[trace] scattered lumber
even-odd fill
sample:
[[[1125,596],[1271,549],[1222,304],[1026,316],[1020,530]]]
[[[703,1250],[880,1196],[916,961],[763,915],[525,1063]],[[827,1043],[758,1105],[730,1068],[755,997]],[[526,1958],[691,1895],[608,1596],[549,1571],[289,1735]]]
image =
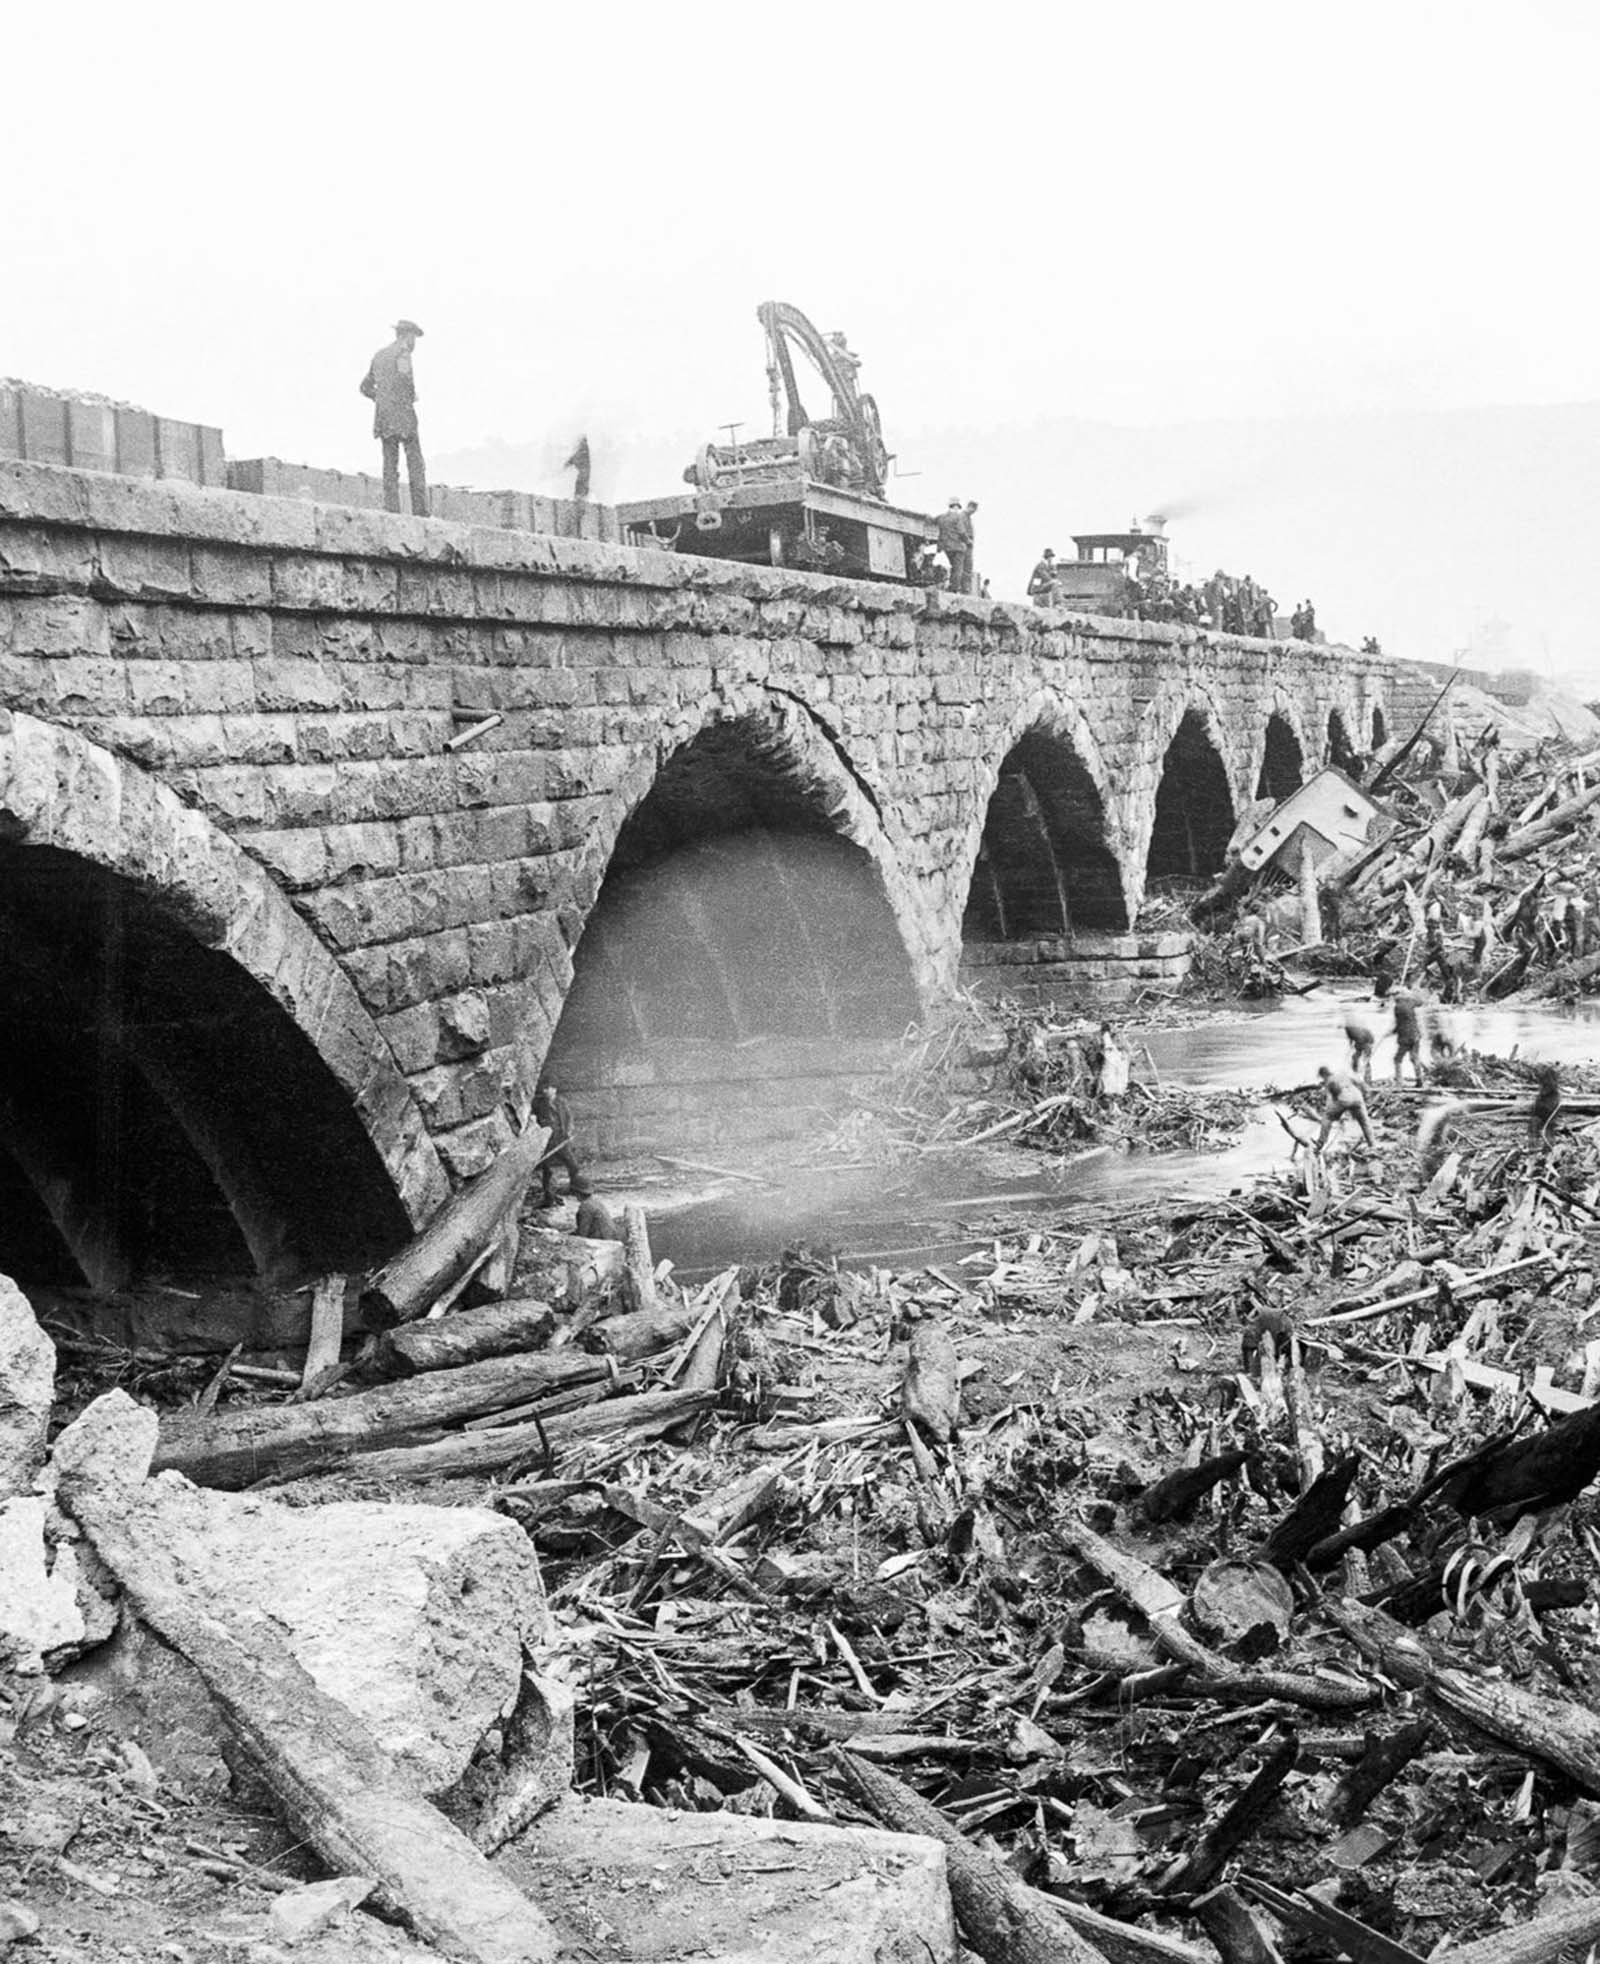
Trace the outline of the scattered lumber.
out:
[[[424,1230],[370,1279],[360,1298],[361,1313],[369,1329],[382,1330],[419,1318],[479,1263],[488,1259],[508,1217],[515,1217],[550,1136],[547,1129],[532,1123],[487,1168],[445,1201]]]

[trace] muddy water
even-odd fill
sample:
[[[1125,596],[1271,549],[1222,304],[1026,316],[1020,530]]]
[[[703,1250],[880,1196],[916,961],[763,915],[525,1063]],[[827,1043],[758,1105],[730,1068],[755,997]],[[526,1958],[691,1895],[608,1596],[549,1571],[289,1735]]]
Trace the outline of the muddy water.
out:
[[[1343,1061],[1343,1020],[1350,1007],[1363,1011],[1380,1030],[1391,1020],[1385,1008],[1349,985],[1323,985],[1305,995],[1247,1015],[1229,1012],[1192,1027],[1139,1033],[1164,1081],[1196,1089],[1281,1089],[1311,1081],[1318,1063]],[[1570,1012],[1536,1006],[1466,1005],[1447,1011],[1462,1043],[1485,1054],[1559,1063],[1586,1063],[1600,1058],[1600,1004],[1585,1003]],[[1374,1057],[1375,1076],[1393,1075],[1393,1038],[1382,1037]]]
[[[1058,1158],[997,1144],[872,1173],[856,1169],[776,1175],[770,1187],[743,1187],[664,1206],[645,1192],[654,1250],[689,1280],[735,1261],[771,1261],[791,1240],[806,1239],[836,1248],[851,1263],[901,1267],[956,1261],[994,1236],[1079,1229],[1129,1213],[1224,1195],[1287,1160],[1289,1142],[1266,1097],[1236,1145],[1212,1153],[1130,1154],[1108,1149]],[[1300,998],[1251,1012],[1227,1011],[1186,1027],[1141,1031],[1129,1041],[1147,1070],[1151,1061],[1162,1081],[1198,1090],[1280,1091],[1310,1083],[1318,1063],[1344,1061],[1343,1019],[1350,1004],[1362,1004],[1381,1028],[1387,1016],[1353,988],[1325,985]],[[1484,1053],[1570,1063],[1600,1061],[1600,1006],[1569,1012],[1534,1007],[1466,1006],[1450,1012],[1463,1042]],[[1375,1056],[1376,1075],[1392,1072],[1393,1040],[1383,1039]]]

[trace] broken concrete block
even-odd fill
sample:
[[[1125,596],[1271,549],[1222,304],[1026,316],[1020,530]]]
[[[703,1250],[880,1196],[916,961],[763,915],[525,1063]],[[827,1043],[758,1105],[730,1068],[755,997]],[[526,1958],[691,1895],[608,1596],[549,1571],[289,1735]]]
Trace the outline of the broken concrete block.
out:
[[[34,1317],[30,1304],[10,1278],[0,1275],[0,1499],[29,1491],[44,1460],[47,1429],[54,1389],[55,1348]]]
[[[58,1551],[65,1559],[51,1559],[58,1553],[47,1545],[45,1530],[49,1502],[42,1496],[24,1495],[0,1503],[0,1667],[27,1673],[42,1672],[47,1658],[57,1658],[83,1645],[87,1629],[77,1601],[77,1568],[69,1550]]]
[[[525,1534],[509,1520],[481,1509],[353,1503],[293,1508],[271,1498],[208,1492],[169,1472],[148,1483],[139,1505],[158,1509],[162,1534],[200,1586],[216,1589],[241,1609],[254,1608],[280,1626],[287,1647],[322,1690],[350,1708],[424,1795],[439,1793],[461,1779],[486,1735],[512,1714],[521,1687],[525,1652],[548,1638],[548,1611],[536,1558]]]
[[[605,1955],[656,1960],[716,1958],[719,1964],[953,1964],[958,1955],[943,1845],[923,1837],[713,1813],[681,1814],[663,1809],[573,1797],[541,1818],[494,1862],[543,1906],[576,1956],[592,1947]]]
[[[269,1927],[274,1938],[292,1946],[323,1931],[358,1907],[376,1887],[372,1879],[358,1876],[341,1876],[309,1884],[276,1896],[269,1912]]]
[[[437,1803],[485,1853],[493,1853],[517,1835],[546,1810],[569,1796],[575,1780],[575,1694],[561,1681],[527,1671],[516,1709],[506,1724],[477,1756],[464,1778]]]
[[[91,1494],[119,1503],[131,1499],[146,1480],[160,1430],[157,1415],[118,1389],[96,1399],[58,1437],[51,1451],[50,1463],[63,1503],[69,1506],[74,1495]]]

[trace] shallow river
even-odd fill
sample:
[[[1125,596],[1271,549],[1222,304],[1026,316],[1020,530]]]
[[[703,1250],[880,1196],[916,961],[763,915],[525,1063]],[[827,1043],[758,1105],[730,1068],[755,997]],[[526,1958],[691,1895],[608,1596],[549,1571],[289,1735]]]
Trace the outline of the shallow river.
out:
[[[901,1267],[957,1259],[987,1237],[1105,1222],[1110,1207],[1137,1209],[1217,1196],[1286,1161],[1290,1143],[1265,1099],[1237,1144],[1223,1151],[1140,1155],[1107,1150],[1062,1159],[997,1143],[869,1174],[857,1169],[791,1176],[780,1185],[665,1205],[645,1194],[654,1253],[672,1260],[687,1280],[736,1261],[770,1261],[795,1237],[836,1248],[849,1262]],[[1192,1026],[1127,1032],[1140,1077],[1153,1066],[1163,1082],[1200,1090],[1270,1091],[1309,1084],[1319,1063],[1346,1061],[1343,1020],[1348,1003],[1366,1000],[1350,988],[1332,985],[1257,1011],[1227,1011]],[[1463,1042],[1484,1053],[1570,1063],[1600,1060],[1600,1006],[1584,1005],[1572,1012],[1536,1007],[1466,1006],[1450,1012]],[[1380,1079],[1392,1073],[1393,1041],[1379,1041],[1374,1068]]]

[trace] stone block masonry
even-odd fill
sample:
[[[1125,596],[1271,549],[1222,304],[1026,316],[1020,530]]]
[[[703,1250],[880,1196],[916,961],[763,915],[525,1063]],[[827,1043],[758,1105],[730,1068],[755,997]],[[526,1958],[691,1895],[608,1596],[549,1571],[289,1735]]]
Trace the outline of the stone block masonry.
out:
[[[264,874],[279,924],[257,952],[248,919],[222,941],[281,1005],[362,1106],[364,1122],[463,1176],[483,1166],[531,1089],[586,951],[583,935],[629,819],[629,862],[748,809],[757,828],[800,824],[848,842],[902,954],[910,1001],[929,1009],[956,985],[975,865],[1003,764],[1029,735],[1072,768],[1041,800],[1069,880],[1075,840],[1108,854],[1103,900],[1131,921],[1143,896],[1163,770],[1180,727],[1209,754],[1235,813],[1256,796],[1270,719],[1287,726],[1308,762],[1321,759],[1334,712],[1359,743],[1393,707],[1394,665],[1337,649],[1206,636],[1192,629],[1043,614],[1018,606],[636,550],[608,540],[550,536],[10,460],[0,461],[0,702],[17,715],[0,742],[0,814],[30,806],[17,787],[46,754],[30,728],[71,733],[74,777],[49,809],[91,797],[135,803],[133,787],[154,785],[192,824],[181,857],[134,840],[117,870],[184,922],[207,887],[206,853],[241,853]],[[712,760],[663,805],[649,796],[674,758]],[[413,1216],[435,1189],[430,1175],[405,1186]],[[492,714],[497,725],[455,749],[463,729]],[[1138,947],[1094,959],[1144,960]],[[82,440],[107,443],[104,418]]]

